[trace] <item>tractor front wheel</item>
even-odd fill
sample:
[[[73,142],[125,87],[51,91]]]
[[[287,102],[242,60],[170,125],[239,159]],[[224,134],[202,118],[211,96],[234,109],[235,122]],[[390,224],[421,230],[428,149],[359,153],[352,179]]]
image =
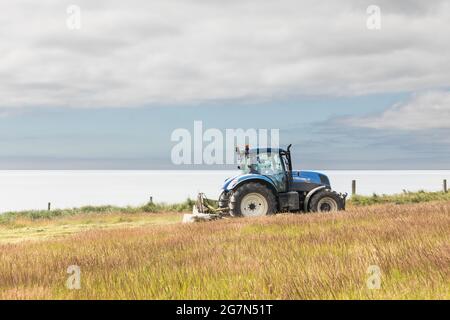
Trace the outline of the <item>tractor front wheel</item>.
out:
[[[313,195],[309,203],[309,211],[314,212],[333,212],[345,209],[344,208],[344,201],[339,194],[335,192],[328,189],[320,191]]]
[[[240,187],[231,194],[229,205],[230,211],[230,215],[235,216],[251,217],[268,215],[276,212],[276,200],[274,195],[271,190],[262,184],[254,182],[250,182]]]
[[[219,198],[218,203],[219,208],[222,209],[228,208],[229,204],[229,193],[224,191],[220,194]]]

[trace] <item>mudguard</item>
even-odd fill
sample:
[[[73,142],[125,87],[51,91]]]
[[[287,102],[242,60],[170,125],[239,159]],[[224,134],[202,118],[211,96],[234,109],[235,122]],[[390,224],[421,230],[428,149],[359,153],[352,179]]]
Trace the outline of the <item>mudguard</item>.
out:
[[[308,207],[310,199],[317,191],[322,190],[328,187],[324,185],[315,188],[308,192],[308,193],[305,198],[304,203],[304,212],[308,212]]]
[[[234,177],[225,180],[223,187],[223,190],[227,192],[233,190],[238,186],[247,181],[262,181],[267,184],[271,186],[276,192],[277,190],[276,186],[274,183],[269,177],[263,175],[257,174],[246,174],[242,175],[238,175]]]

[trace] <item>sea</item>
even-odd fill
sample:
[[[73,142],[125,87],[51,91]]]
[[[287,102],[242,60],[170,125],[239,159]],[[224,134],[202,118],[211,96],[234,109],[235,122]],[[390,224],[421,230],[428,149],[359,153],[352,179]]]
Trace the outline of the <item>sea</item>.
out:
[[[151,197],[154,202],[176,203],[190,198],[195,199],[197,192],[204,192],[209,198],[213,199],[218,197],[222,183],[226,178],[236,175],[239,171],[226,171],[160,170],[134,171],[130,170],[118,171],[85,171],[75,170],[71,171],[57,170],[36,171],[30,170],[0,170],[0,213],[11,211],[32,210],[45,210],[50,202],[52,208],[68,208],[89,205],[95,206],[99,205],[136,206],[148,202]],[[447,179],[450,183],[450,170],[410,170],[406,171],[386,170],[317,170],[329,176],[332,186],[336,191],[351,193],[352,180],[356,180],[356,192],[361,195],[382,194],[393,194],[405,191],[437,191],[442,190],[443,180]]]

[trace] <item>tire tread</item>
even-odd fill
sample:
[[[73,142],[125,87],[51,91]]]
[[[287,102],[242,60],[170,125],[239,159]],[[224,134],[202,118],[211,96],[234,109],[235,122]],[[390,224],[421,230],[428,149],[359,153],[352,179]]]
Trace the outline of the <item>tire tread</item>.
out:
[[[268,203],[268,210],[267,214],[272,214],[276,212],[277,208],[276,209],[277,204],[275,196],[271,190],[263,184],[256,182],[250,182],[241,186],[235,191],[231,195],[229,199],[229,212],[231,216],[242,216],[242,213],[240,211],[240,202],[246,194],[256,192],[262,194],[266,199]]]

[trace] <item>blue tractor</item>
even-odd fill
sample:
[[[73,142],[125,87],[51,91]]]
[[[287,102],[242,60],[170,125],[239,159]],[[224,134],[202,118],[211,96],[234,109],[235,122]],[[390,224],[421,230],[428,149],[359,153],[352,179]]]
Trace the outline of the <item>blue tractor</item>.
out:
[[[228,213],[232,216],[239,217],[262,216],[280,212],[331,212],[345,209],[346,194],[341,194],[332,190],[328,177],[318,172],[292,170],[291,145],[285,150],[277,148],[263,148],[249,149],[248,145],[242,152],[237,149],[240,174],[236,176],[229,178],[224,182],[223,189],[218,202],[219,210],[223,213]]]

